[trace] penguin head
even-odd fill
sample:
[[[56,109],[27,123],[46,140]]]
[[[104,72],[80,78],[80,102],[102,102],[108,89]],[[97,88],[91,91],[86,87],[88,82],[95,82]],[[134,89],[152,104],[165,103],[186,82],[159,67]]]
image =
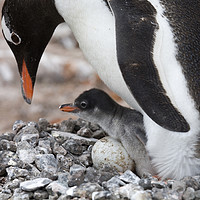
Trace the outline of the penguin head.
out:
[[[106,118],[108,115],[112,115],[115,111],[118,105],[114,100],[103,91],[98,89],[90,89],[90,90],[83,92],[80,96],[75,99],[74,103],[66,104],[64,104],[59,107],[61,111],[66,112],[68,112],[78,116],[92,122],[96,122],[102,118]]]
[[[21,77],[22,94],[26,102],[30,104],[32,99],[34,85],[37,71],[40,60],[43,53],[57,25],[64,21],[62,17],[58,13],[56,9],[54,4],[54,0],[5,0],[2,11],[2,17],[1,21],[2,25],[2,31],[4,36],[16,59],[18,65],[18,69]]]

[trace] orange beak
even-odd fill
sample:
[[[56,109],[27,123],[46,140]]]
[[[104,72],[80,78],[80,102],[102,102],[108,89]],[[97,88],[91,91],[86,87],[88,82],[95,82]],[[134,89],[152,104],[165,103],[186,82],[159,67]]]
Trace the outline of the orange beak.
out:
[[[33,93],[33,85],[32,80],[28,71],[25,61],[23,60],[22,70],[21,79],[22,80],[21,83],[23,96],[27,103],[31,104]]]
[[[60,106],[59,109],[64,112],[75,112],[79,110],[80,110],[80,109],[72,104],[64,104]]]

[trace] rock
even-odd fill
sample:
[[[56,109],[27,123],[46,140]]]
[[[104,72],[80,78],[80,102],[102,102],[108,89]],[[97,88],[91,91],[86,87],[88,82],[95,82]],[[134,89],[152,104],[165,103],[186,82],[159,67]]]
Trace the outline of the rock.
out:
[[[46,119],[42,118],[40,118],[38,122],[39,132],[43,131],[47,131],[47,127],[50,125],[48,121]]]
[[[83,153],[81,156],[79,156],[78,160],[79,158],[80,163],[86,167],[92,166],[93,162],[92,163],[91,153],[88,151],[86,151],[84,152]]]
[[[14,142],[13,141],[9,141],[4,139],[1,139],[0,142],[0,151],[5,150],[16,152],[17,148]]]
[[[70,119],[62,121],[60,125],[60,131],[67,132],[71,132],[72,133],[76,124],[76,122],[70,118]]]
[[[77,135],[88,138],[91,138],[93,134],[93,133],[90,129],[86,127],[82,127],[77,133]]]
[[[130,183],[138,185],[140,180],[140,178],[131,171],[129,170],[125,171],[120,177],[119,175],[119,179],[120,179],[126,183]]]
[[[16,179],[13,180],[8,182],[4,185],[4,188],[8,189],[13,190],[19,187],[21,180],[20,180],[16,178]]]
[[[29,175],[32,177],[38,177],[40,175],[40,171],[33,165],[28,163],[24,163],[23,168],[28,170],[29,171]]]
[[[150,194],[148,192],[141,190],[143,189],[139,186],[135,186],[134,184],[128,184],[126,185],[121,187],[115,190],[114,195],[119,196],[123,199],[126,198],[132,200],[150,200],[152,199]]]
[[[52,135],[59,144],[61,144],[65,142],[67,140],[72,139],[76,141],[76,142],[81,144],[82,145],[93,145],[96,141],[97,143],[97,139],[91,138],[86,138],[79,136],[78,135],[66,132],[54,131],[52,131]]]
[[[117,170],[118,171],[123,172],[127,170],[127,169],[134,170],[134,163],[132,159],[131,159],[129,155],[124,148],[121,143],[114,139],[110,137],[104,137],[96,142],[92,149],[92,158],[94,166],[98,169],[100,169],[104,166],[108,166]]]
[[[26,141],[21,141],[23,142],[19,142],[17,145],[17,150],[16,154],[17,154],[20,160],[26,163],[29,163],[30,164],[34,162],[36,157],[37,152],[36,151],[31,144],[30,144]]]
[[[104,187],[110,191],[112,191],[116,190],[116,188],[120,187],[125,185],[126,184],[122,181],[116,176],[114,177],[113,177],[108,181],[107,182],[103,182],[102,186],[103,184],[103,188]]]
[[[151,190],[152,188],[151,179],[149,178],[142,178],[141,180],[140,178],[139,185],[145,189],[146,190]]]
[[[69,187],[67,187],[63,185],[57,181],[54,181],[50,183],[46,188],[47,191],[49,195],[55,196],[56,195],[61,196],[59,195],[65,194],[68,188]]]
[[[186,183],[186,187],[191,187],[195,189],[195,190],[199,190],[200,188],[199,181],[194,178],[189,176],[190,177],[186,177],[181,180],[184,181]]]
[[[113,198],[113,194],[111,192],[107,191],[101,191],[99,192],[93,192],[92,195],[92,200],[112,200]]]
[[[188,187],[184,193],[183,196],[183,200],[191,200],[195,199],[195,190],[193,188],[189,187]]]
[[[40,200],[47,199],[49,195],[47,191],[40,190],[36,190],[34,193],[33,197],[35,198],[33,199]]]
[[[12,141],[15,135],[15,134],[11,132],[7,132],[5,133],[0,135],[0,141],[3,140],[5,140]]]
[[[13,131],[17,132],[16,133],[21,130],[21,129],[27,125],[26,123],[21,120],[17,120],[17,122],[16,120],[13,126]]]
[[[65,143],[62,144],[62,145],[66,151],[67,151],[75,155],[81,155],[83,152],[83,148],[81,144],[76,141],[72,139],[67,140]]]
[[[160,181],[152,180],[151,183],[152,187],[155,187],[161,189],[162,188],[166,188],[167,186],[167,184],[162,181]]]
[[[53,153],[56,154],[66,155],[67,153],[67,152],[63,146],[61,146],[56,142],[55,141],[53,148]]]
[[[48,172],[54,174],[57,172],[57,161],[54,156],[53,154],[42,154],[40,155],[36,155],[35,163],[37,167],[39,170]]]
[[[9,198],[13,195],[12,194],[8,194],[1,192],[0,193],[0,199],[2,200],[6,200],[11,199]]]
[[[61,183],[63,186],[68,187],[68,181],[69,173],[59,173],[58,176],[58,183]]]
[[[76,187],[76,186],[69,189],[68,189],[66,193],[68,197],[73,197],[86,198],[91,199],[92,197],[92,193],[94,192],[103,191],[103,189],[99,184],[95,183],[84,183],[82,184],[78,187]]]
[[[92,137],[96,139],[100,139],[106,136],[107,136],[107,135],[104,130],[96,130],[95,132],[94,130]]]
[[[29,174],[28,170],[24,169],[21,169],[17,167],[8,167],[10,168],[6,168],[7,173],[8,175],[8,179],[11,180],[21,177],[25,177],[29,175]]]
[[[39,136],[39,132],[38,131],[35,127],[31,126],[26,126],[24,127],[16,134],[14,138],[14,142],[19,143],[21,141],[26,141],[33,145],[34,147],[38,141]]]
[[[37,149],[36,150],[41,153],[46,154],[51,154],[52,152],[51,145],[50,147],[51,143],[48,139],[40,139],[38,143],[38,147],[36,147]]]
[[[184,192],[186,188],[186,183],[182,181],[175,181],[172,186],[172,190],[174,190],[178,192]]]
[[[65,172],[69,171],[70,168],[73,164],[73,158],[71,156],[67,155],[66,156],[59,154],[58,155],[57,153],[56,158],[58,162],[58,171],[61,172]]]
[[[76,185],[78,186],[82,184],[84,180],[84,176],[86,169],[83,167],[79,165],[76,164],[74,165],[70,168],[70,175],[68,177],[68,186],[71,187]]]
[[[14,190],[14,193],[12,197],[12,200],[29,200],[31,195],[33,195],[26,192],[24,192],[20,189],[18,188]]]
[[[200,200],[200,190],[196,190],[198,191],[195,191],[195,200]]]
[[[28,180],[30,181],[25,181],[21,183],[20,184],[20,188],[25,191],[33,191],[37,190],[46,186],[53,181],[47,178],[36,178],[38,179]]]

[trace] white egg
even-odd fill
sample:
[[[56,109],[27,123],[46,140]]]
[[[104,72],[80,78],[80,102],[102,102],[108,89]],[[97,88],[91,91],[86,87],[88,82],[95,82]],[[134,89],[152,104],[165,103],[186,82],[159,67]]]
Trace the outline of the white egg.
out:
[[[93,164],[97,169],[101,169],[105,166],[108,166],[115,169],[120,172],[123,172],[127,170],[127,169],[134,170],[135,166],[134,162],[130,157],[129,155],[120,142],[110,137],[105,137],[97,141],[93,147],[92,152],[92,156]]]

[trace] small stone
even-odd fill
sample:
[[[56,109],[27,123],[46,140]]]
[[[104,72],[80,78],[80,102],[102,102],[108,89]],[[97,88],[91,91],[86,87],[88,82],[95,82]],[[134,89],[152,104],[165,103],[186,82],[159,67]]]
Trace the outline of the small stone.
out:
[[[24,127],[26,126],[26,123],[21,120],[17,120],[17,122],[16,120],[13,126],[13,131],[16,131],[16,133]]]
[[[35,163],[36,165],[39,170],[48,172],[53,174],[57,172],[57,162],[53,154],[43,154],[39,155],[36,155]]]
[[[105,200],[114,199],[112,198],[113,194],[111,192],[107,191],[101,191],[97,192],[93,192],[92,195],[92,200]]]
[[[46,131],[48,126],[51,124],[45,119],[44,118],[40,118],[38,122],[39,131],[41,132],[42,131]]]
[[[42,200],[48,198],[49,195],[47,191],[40,190],[36,190],[34,193],[33,198],[34,196],[34,199],[38,200]]]
[[[143,178],[139,181],[139,185],[145,189],[143,190],[151,190],[152,189],[151,180],[150,178]]]
[[[31,180],[27,181],[23,181],[25,182],[20,183],[20,188],[25,191],[34,191],[41,188],[45,187],[47,185],[53,181],[47,178],[38,178],[36,179]]]
[[[9,198],[13,195],[12,194],[8,194],[1,192],[0,193],[0,199],[2,200],[6,200],[11,199]]]
[[[33,127],[38,130],[39,130],[38,123],[36,122],[31,121],[27,123],[27,126],[32,127]]]
[[[86,169],[83,167],[79,165],[76,164],[74,165],[70,168],[70,175],[68,177],[68,183],[69,187],[76,186],[74,185],[78,186],[82,184],[84,180],[84,176]]]
[[[167,184],[162,181],[158,181],[152,180],[151,183],[152,187],[155,187],[161,189],[162,188],[166,188],[167,186]]]
[[[106,133],[105,131],[100,129],[101,130],[97,130],[94,132],[93,133],[92,137],[96,139],[100,139],[108,135]]]
[[[105,182],[104,181],[102,185],[110,191],[112,191],[117,190],[115,189],[125,185],[125,183],[117,177],[112,177],[109,181]]]
[[[33,165],[28,163],[24,163],[23,168],[29,171],[29,175],[32,177],[38,177],[40,175],[40,171]]]
[[[12,190],[13,190],[19,187],[21,181],[20,180],[16,178],[16,179],[13,180],[8,182],[4,185],[4,189],[5,188]]]
[[[184,193],[183,196],[183,200],[191,200],[195,199],[195,190],[193,188],[189,187],[188,187]]]
[[[174,190],[178,192],[184,192],[186,188],[186,183],[182,181],[175,181],[172,186],[172,190]]]
[[[0,141],[0,151],[4,150],[8,150],[11,151],[16,152],[17,148],[14,142],[12,141],[10,141],[3,139],[1,140]]]
[[[200,190],[196,190],[198,191],[195,191],[195,200],[200,200]]]
[[[58,200],[58,195],[57,194],[53,196],[51,195],[50,194],[48,200]]]
[[[79,159],[80,163],[86,167],[92,166],[93,162],[92,163],[91,153],[89,151],[85,151],[80,157],[79,155]]]
[[[15,134],[11,132],[7,132],[5,133],[0,135],[0,141],[3,140],[5,140],[12,141],[15,135]]]
[[[27,135],[23,134],[21,136],[21,141],[26,141],[34,147],[37,145],[39,138],[39,133],[35,134],[25,134]]]
[[[67,132],[71,132],[72,133],[76,124],[76,122],[74,120],[70,118],[70,119],[62,121],[60,125],[60,131]]]
[[[32,144],[33,143],[35,144],[39,137],[39,133],[37,129],[32,126],[26,126],[22,128],[15,136],[13,140],[13,141],[17,143],[21,141],[22,140],[22,136],[24,141],[25,140]],[[33,137],[31,136],[32,134],[33,136]]]
[[[24,169],[21,169],[17,167],[10,167],[6,169],[8,175],[8,179],[11,180],[16,179],[14,178],[25,177],[29,175],[29,174],[28,170]]]
[[[68,181],[69,173],[67,172],[65,173],[59,173],[58,176],[58,182],[62,184],[63,186],[68,187]]]
[[[140,179],[140,178],[131,171],[130,170],[126,170],[120,177],[119,175],[119,179],[120,179],[126,183],[128,183],[137,184],[138,186]]]
[[[45,131],[41,131],[40,133],[39,131],[39,138],[44,138],[50,135],[49,133]]]
[[[29,200],[30,199],[30,195],[32,195],[25,192],[24,192],[20,189],[18,188],[14,190],[14,193],[12,197],[13,200]]]
[[[56,142],[55,141],[53,148],[53,153],[56,154],[66,155],[67,153],[67,151],[63,148],[65,147],[61,146]]]
[[[200,189],[200,185],[198,181],[194,178],[189,176],[190,177],[186,177],[181,180],[182,182],[183,180],[186,184],[186,187],[191,187],[195,189],[193,190],[199,190]]]
[[[150,194],[142,189],[140,186],[136,186],[133,184],[128,184],[126,185],[121,187],[117,189],[116,190],[114,193],[115,195],[119,195],[118,194],[123,198],[125,198],[133,200],[150,200],[152,199]]]
[[[82,127],[77,133],[77,135],[84,137],[91,138],[93,134],[93,133],[90,129],[86,127]]]
[[[92,197],[93,192],[96,192],[103,191],[103,189],[99,184],[95,183],[84,183],[82,184],[78,187],[76,187],[76,186],[69,189],[68,189],[66,193],[68,196],[75,197],[87,198],[91,199]]]
[[[73,164],[73,160],[71,156],[67,155],[66,156],[59,154],[57,154],[56,157],[58,164],[58,171],[61,172],[68,172],[70,168]]]
[[[47,150],[44,151],[48,153],[45,154],[49,154],[52,153],[51,144],[51,142],[47,139],[40,139],[38,143],[38,147],[40,147]]]
[[[66,151],[67,151],[75,155],[81,155],[83,152],[83,148],[81,144],[76,141],[72,139],[67,140],[65,143],[62,144],[62,145]]]
[[[37,153],[36,151],[31,144],[30,144],[26,141],[21,141],[23,142],[19,142],[17,145],[17,150],[16,154],[18,155],[19,159],[26,163],[29,163],[30,164],[34,162],[35,160],[36,155]]]
[[[66,192],[68,188],[69,187],[67,187],[63,185],[57,181],[54,181],[50,183],[46,188],[47,191],[49,195],[55,196],[57,194],[59,196],[66,193]]]
[[[72,139],[76,141],[78,143],[82,145],[94,145],[97,141],[97,139],[91,138],[87,138],[79,136],[78,135],[66,132],[54,131],[52,131],[52,135],[59,144],[63,144],[66,140]]]

